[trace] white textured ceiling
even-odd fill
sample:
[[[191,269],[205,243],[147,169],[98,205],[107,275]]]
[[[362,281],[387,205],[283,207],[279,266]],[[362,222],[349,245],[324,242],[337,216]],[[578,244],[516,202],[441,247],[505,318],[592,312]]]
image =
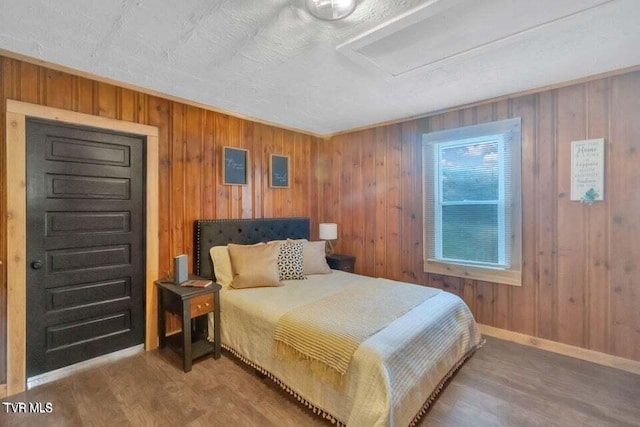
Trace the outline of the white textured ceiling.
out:
[[[96,0],[0,0],[0,48],[12,52],[262,120],[319,134],[328,134],[376,123],[424,114],[446,108],[640,64],[640,0],[614,0],[562,19],[562,0],[471,0],[482,3],[483,8],[468,8],[478,19],[487,21],[504,19],[504,14],[496,13],[508,4],[512,11],[509,18],[515,22],[527,16],[532,4],[551,12],[557,7],[557,20],[433,65],[394,76],[370,64],[352,60],[336,50],[337,46],[427,3],[458,2],[462,0],[361,0],[353,14],[343,21],[327,22],[314,19],[303,8],[303,0],[122,0],[118,1]],[[464,34],[470,18],[462,12],[447,15],[447,32]],[[585,4],[604,2],[584,0]]]

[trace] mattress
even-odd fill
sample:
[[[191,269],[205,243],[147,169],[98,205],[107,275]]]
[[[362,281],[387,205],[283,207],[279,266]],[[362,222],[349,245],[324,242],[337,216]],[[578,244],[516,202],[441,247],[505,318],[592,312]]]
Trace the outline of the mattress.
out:
[[[326,383],[311,375],[308,361],[282,361],[275,355],[273,335],[279,318],[289,311],[341,291],[353,285],[368,283],[375,287],[374,278],[333,270],[330,274],[309,276],[304,280],[285,281],[282,287],[239,289],[226,288],[220,291],[221,309],[221,340],[223,346],[246,362],[266,373],[299,399],[331,419],[349,426],[405,426],[413,424],[424,411],[444,382],[480,344],[481,336],[472,315],[464,302],[455,295],[441,291],[409,311],[364,341],[355,352],[341,386]]]

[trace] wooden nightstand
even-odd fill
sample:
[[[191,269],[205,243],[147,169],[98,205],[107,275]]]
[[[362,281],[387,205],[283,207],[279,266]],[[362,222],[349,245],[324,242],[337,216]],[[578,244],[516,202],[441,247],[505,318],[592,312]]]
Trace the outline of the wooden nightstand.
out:
[[[168,281],[161,280],[156,282],[158,294],[158,316],[159,348],[165,347],[167,339],[165,335],[165,310],[182,317],[182,342],[175,342],[171,347],[183,356],[183,367],[185,373],[191,371],[193,360],[212,353],[215,359],[219,359],[221,354],[220,335],[220,308],[219,293],[221,286],[215,283],[205,288],[185,287],[178,286]],[[205,315],[214,312],[214,343],[212,344],[206,340],[206,334],[196,337],[192,342],[191,321],[197,317]],[[189,279],[202,279],[195,276],[190,276]]]
[[[326,256],[327,263],[331,269],[339,270],[347,272],[353,273],[355,269],[355,265],[356,257],[351,255],[337,254],[331,254]]]

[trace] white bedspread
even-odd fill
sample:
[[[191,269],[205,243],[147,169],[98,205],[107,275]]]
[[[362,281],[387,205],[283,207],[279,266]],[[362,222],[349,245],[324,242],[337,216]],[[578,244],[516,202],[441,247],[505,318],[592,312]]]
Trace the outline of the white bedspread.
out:
[[[461,299],[442,290],[363,342],[354,354],[345,378],[345,386],[341,389],[323,382],[310,375],[306,361],[282,361],[277,358],[273,349],[273,335],[278,319],[290,310],[309,303],[371,278],[333,270],[331,274],[310,276],[305,280],[285,281],[286,285],[281,287],[242,289],[224,289],[220,292],[221,302],[221,338],[223,344],[271,373],[305,399],[349,426],[357,427],[388,426],[405,426],[409,424],[444,377],[467,353],[480,343],[481,337],[470,311]]]

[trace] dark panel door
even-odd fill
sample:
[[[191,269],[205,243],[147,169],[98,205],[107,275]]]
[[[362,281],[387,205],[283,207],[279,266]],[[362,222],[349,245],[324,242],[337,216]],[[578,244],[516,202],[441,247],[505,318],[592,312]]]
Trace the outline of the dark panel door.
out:
[[[29,119],[27,126],[27,377],[32,376],[141,343],[144,338],[144,286],[145,282],[144,201],[144,138]]]

